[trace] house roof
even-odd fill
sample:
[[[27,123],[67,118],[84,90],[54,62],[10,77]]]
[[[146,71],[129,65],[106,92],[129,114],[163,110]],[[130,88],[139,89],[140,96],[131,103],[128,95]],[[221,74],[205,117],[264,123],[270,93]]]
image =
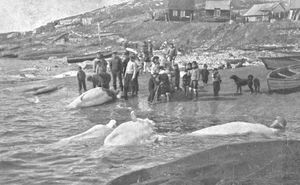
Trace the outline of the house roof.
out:
[[[274,10],[278,7],[281,7],[281,10],[282,12],[285,11],[285,7],[280,3],[266,3],[264,4],[256,4],[251,7],[243,16],[259,16],[266,15],[270,12]]]
[[[194,10],[195,8],[195,0],[168,0],[168,8],[170,9],[185,10]]]
[[[298,0],[291,0],[290,3],[290,9],[300,9],[300,1]]]
[[[208,10],[220,9],[223,10],[230,10],[231,2],[231,0],[207,0],[206,2],[205,9]]]

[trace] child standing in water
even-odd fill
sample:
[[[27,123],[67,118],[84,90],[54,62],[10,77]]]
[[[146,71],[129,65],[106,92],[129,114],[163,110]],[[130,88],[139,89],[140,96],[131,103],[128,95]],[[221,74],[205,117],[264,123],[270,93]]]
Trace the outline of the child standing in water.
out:
[[[200,69],[199,71],[198,65],[196,61],[193,61],[192,65],[191,76],[191,94],[193,98],[194,98],[198,97],[198,82],[200,79]],[[195,97],[194,96],[195,93]]]
[[[219,96],[220,87],[221,81],[222,83],[221,77],[219,73],[217,68],[214,68],[212,76],[213,82],[213,87],[214,95],[215,97]]]
[[[85,79],[86,81],[86,75],[85,73],[79,65],[78,69],[77,76],[79,88],[79,94],[82,94],[82,88],[84,91],[88,91],[86,89],[86,84]]]
[[[182,76],[182,81],[185,94],[185,96],[188,96],[189,88],[191,80],[191,75],[190,75],[191,73],[190,72],[192,68],[192,64],[190,63],[188,63],[185,68],[185,73],[183,77]]]
[[[208,68],[207,64],[205,64],[204,63],[203,68],[201,72],[202,76],[203,85],[206,86],[208,81],[209,72],[207,68]]]

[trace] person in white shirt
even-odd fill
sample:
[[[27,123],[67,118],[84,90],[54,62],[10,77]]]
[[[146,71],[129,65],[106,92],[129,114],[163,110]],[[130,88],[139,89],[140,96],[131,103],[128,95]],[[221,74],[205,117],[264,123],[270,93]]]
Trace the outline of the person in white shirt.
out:
[[[127,100],[128,98],[128,92],[130,88],[133,84],[136,77],[137,71],[137,65],[135,61],[135,56],[131,55],[133,56],[130,56],[130,59],[126,67],[125,73],[124,86],[124,99]]]

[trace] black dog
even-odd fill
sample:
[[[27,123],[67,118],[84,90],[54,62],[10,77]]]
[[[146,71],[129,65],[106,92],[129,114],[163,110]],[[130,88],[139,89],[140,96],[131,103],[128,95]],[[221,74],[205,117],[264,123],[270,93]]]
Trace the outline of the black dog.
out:
[[[248,77],[249,83],[248,81],[248,85],[251,91],[251,93],[255,92],[256,94],[260,92],[260,80],[258,78],[254,78],[253,75],[249,75]],[[254,85],[254,91],[253,88],[253,83]]]
[[[253,92],[253,76],[251,75],[248,76],[248,79],[242,79],[235,75],[233,75],[229,78],[232,79],[233,79],[236,84],[237,88],[237,92],[235,93],[240,93],[241,95],[242,91],[242,86],[244,86],[248,85],[248,88],[249,86],[251,92]],[[251,78],[252,76],[252,80],[250,80]]]

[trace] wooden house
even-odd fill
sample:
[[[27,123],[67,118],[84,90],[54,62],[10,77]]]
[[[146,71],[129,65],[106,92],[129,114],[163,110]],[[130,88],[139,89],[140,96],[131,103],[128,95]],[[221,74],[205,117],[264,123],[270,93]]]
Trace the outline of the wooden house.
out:
[[[195,4],[195,0],[168,0],[167,14],[170,21],[192,21],[194,18]]]
[[[251,7],[243,16],[247,21],[248,22],[268,21],[271,21],[271,19],[281,19],[285,17],[286,8],[285,7],[282,3],[265,3],[263,4],[256,4]]]
[[[300,20],[300,1],[298,0],[290,0],[290,17],[288,17],[292,20]]]
[[[230,19],[231,4],[231,0],[207,0],[205,5],[205,9],[206,15],[207,17],[218,18]]]

